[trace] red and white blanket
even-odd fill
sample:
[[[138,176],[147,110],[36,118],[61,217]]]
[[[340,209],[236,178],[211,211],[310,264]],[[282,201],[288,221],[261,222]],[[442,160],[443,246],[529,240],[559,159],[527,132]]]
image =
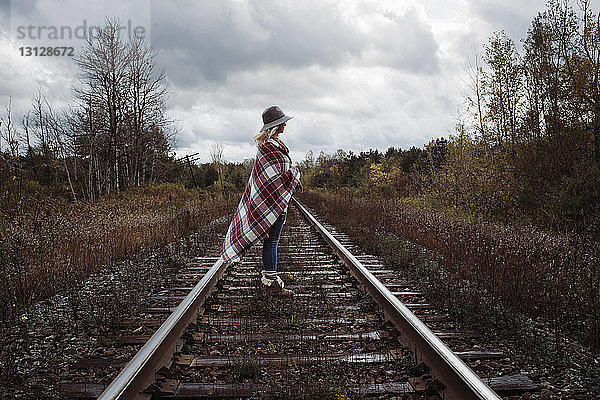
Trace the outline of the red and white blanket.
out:
[[[226,235],[221,252],[221,257],[225,263],[238,262],[245,252],[257,241],[266,239],[268,235],[268,230],[286,208],[297,186],[302,190],[299,170],[292,165],[287,146],[279,139],[269,139],[263,145],[259,147],[256,159],[251,175]]]

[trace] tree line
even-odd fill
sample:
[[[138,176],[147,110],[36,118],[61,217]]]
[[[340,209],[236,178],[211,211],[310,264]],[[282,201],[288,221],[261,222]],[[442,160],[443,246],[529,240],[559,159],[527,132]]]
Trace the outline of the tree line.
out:
[[[448,145],[446,168],[437,175],[432,193],[441,201],[463,207],[483,216],[493,216],[506,221],[521,219],[531,221],[553,229],[581,231],[598,224],[600,212],[600,13],[592,11],[590,0],[579,0],[574,3],[564,0],[549,0],[545,9],[533,19],[519,51],[514,40],[503,31],[495,33],[484,47],[482,57],[473,55],[469,70],[471,94],[467,99],[467,106]],[[448,201],[447,192],[454,194],[453,199]]]
[[[532,21],[521,47],[503,31],[494,33],[482,50],[471,55],[467,69],[469,90],[453,134],[446,138],[434,139],[422,148],[395,153],[392,147],[386,154],[375,152],[348,157],[341,151],[331,156],[322,155],[314,162],[311,155],[303,162],[309,185],[330,188],[349,187],[370,195],[415,196],[433,207],[444,207],[460,212],[470,218],[495,220],[507,223],[522,222],[562,231],[586,232],[600,236],[600,13],[593,12],[589,0],[579,0],[574,4],[565,0],[551,0]]]
[[[169,90],[165,70],[156,67],[157,51],[146,38],[134,36],[124,36],[119,19],[108,18],[103,28],[88,36],[82,50],[73,59],[78,71],[77,82],[72,89],[73,96],[68,107],[57,109],[40,87],[31,97],[31,104],[20,118],[15,117],[12,96],[9,97],[0,119],[0,189],[1,205],[5,215],[17,215],[27,196],[51,195],[72,200],[95,201],[101,196],[117,194],[125,190],[150,184],[181,183],[186,187],[210,189],[225,196],[234,191],[244,189],[251,166],[251,160],[241,163],[226,163],[216,146],[211,153],[212,161],[205,163],[188,163],[185,159],[176,159],[173,150],[178,130],[165,113]]]
[[[428,163],[427,152],[423,149],[412,147],[407,150],[390,146],[385,153],[375,149],[370,149],[357,154],[338,149],[336,153],[329,155],[322,152],[316,158],[310,150],[304,160],[298,164],[302,172],[302,179],[308,187],[330,189],[350,188],[363,195],[373,195],[404,196],[415,193],[419,190],[415,177],[428,170]]]
[[[306,186],[332,189],[349,188],[366,195],[415,196],[431,205],[451,208],[474,218],[495,219],[504,222],[524,221],[554,229],[570,231],[600,230],[600,13],[593,11],[588,0],[551,0],[533,20],[520,46],[503,31],[493,34],[483,48],[470,57],[467,70],[469,91],[454,133],[447,138],[436,138],[422,148],[400,149],[392,146],[384,153],[374,150],[354,154],[339,150],[333,155],[309,153],[301,165]],[[252,162],[225,164],[220,156],[203,165],[190,165],[176,160],[170,152],[176,130],[165,116],[165,104],[168,94],[164,71],[155,69],[155,52],[145,40],[119,37],[118,21],[107,21],[107,28],[89,41],[75,61],[79,69],[79,84],[74,89],[76,104],[67,110],[55,111],[40,91],[33,96],[31,108],[17,124],[12,117],[10,98],[0,128],[2,143],[2,185],[9,185],[28,180],[50,190],[61,191],[74,199],[94,200],[100,196],[149,183],[183,182],[189,187],[211,187],[223,195],[244,188]]]
[[[38,184],[50,191],[60,193],[66,191],[71,199],[92,201],[103,195],[117,193],[128,188],[171,179],[177,172],[170,152],[176,129],[164,113],[169,90],[164,70],[157,70],[156,63],[157,52],[145,37],[124,36],[119,20],[107,19],[103,28],[88,36],[82,49],[73,59],[78,71],[78,82],[74,85],[72,103],[65,108],[57,109],[40,87],[31,98],[31,105],[19,120],[15,120],[11,97],[6,107],[0,128],[0,145],[2,149],[2,177],[5,185],[15,180],[19,183],[15,189],[20,192],[24,184]]]

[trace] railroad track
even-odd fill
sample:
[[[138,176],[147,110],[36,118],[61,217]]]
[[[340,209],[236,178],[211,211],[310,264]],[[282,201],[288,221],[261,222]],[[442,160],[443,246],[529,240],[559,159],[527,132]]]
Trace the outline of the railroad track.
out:
[[[347,236],[321,224],[301,205],[294,201],[280,240],[278,268],[287,285],[297,293],[294,299],[263,294],[260,285],[260,245],[251,249],[242,262],[227,266],[215,258],[198,258],[187,266],[176,285],[153,297],[161,305],[149,307],[148,311],[168,315],[166,321],[154,330],[152,336],[125,338],[126,343],[146,343],[109,386],[96,383],[82,383],[63,385],[62,389],[66,396],[73,398],[127,399],[132,398],[293,398],[339,398],[391,398],[499,399],[501,395],[513,395],[538,389],[526,376],[510,373],[510,361],[501,351],[480,347],[474,334],[457,330],[448,316],[438,313],[409,282],[402,281],[398,272],[386,269],[376,257],[359,253]]]

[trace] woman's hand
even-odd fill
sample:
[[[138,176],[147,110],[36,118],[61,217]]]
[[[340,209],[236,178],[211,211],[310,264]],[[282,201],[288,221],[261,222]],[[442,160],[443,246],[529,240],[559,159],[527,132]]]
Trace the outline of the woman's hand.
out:
[[[295,174],[296,171],[298,174],[297,184],[296,189],[297,190],[299,189],[301,194],[303,191],[303,187],[300,178],[300,171],[296,166],[292,165],[291,164],[290,169],[292,172],[292,174]]]

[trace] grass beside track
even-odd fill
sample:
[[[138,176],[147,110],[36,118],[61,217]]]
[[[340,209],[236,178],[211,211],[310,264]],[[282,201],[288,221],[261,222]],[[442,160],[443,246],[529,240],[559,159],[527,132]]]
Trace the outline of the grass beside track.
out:
[[[515,353],[510,357],[554,369],[572,370],[592,387],[600,388],[600,370],[594,359],[597,355],[600,327],[597,313],[600,278],[596,256],[599,252],[589,251],[598,243],[575,243],[543,233],[468,223],[436,211],[415,208],[403,203],[370,199],[352,198],[314,192],[305,192],[300,199],[324,219],[350,235],[366,252],[380,256],[387,266],[421,283],[429,299],[450,313],[454,319],[467,326],[472,326],[491,336],[510,340]],[[582,350],[572,338],[588,344],[590,348]]]
[[[4,321],[12,320],[35,303],[48,298],[56,293],[78,286],[91,274],[113,265],[125,257],[138,253],[141,249],[158,247],[174,241],[208,223],[231,212],[235,208],[234,198],[228,201],[212,197],[202,190],[187,190],[179,185],[159,185],[145,187],[104,198],[92,203],[79,202],[68,203],[52,197],[23,199],[31,204],[21,206],[18,213],[8,218],[5,213],[0,220],[0,266],[3,278],[0,282],[0,318]]]

